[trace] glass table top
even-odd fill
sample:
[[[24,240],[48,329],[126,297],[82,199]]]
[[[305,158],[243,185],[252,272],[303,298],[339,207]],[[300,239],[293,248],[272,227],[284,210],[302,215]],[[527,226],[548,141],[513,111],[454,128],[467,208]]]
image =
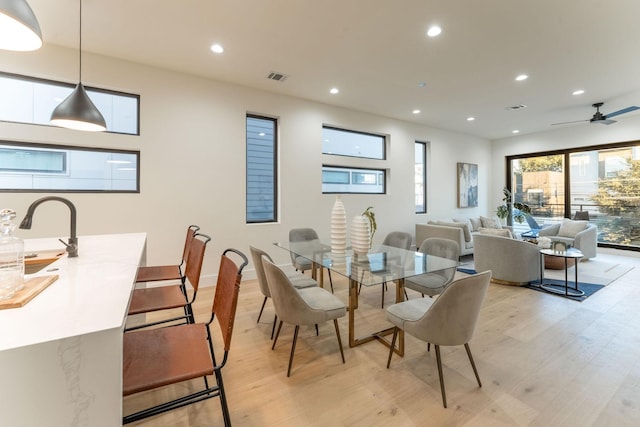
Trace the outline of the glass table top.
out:
[[[343,254],[332,253],[330,245],[326,244],[319,240],[312,240],[303,242],[290,242],[274,243],[274,245],[290,252],[295,256],[302,257],[332,271],[356,281],[366,286],[374,285],[389,281],[408,278],[419,275],[441,271],[457,267],[458,262],[445,258],[424,254],[420,252],[382,245],[371,249],[367,255],[354,254],[350,248]]]

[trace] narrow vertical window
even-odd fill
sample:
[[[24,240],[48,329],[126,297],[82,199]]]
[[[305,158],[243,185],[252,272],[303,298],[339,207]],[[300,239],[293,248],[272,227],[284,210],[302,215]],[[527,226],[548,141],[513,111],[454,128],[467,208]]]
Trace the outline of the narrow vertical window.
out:
[[[416,213],[426,213],[426,143],[415,141],[415,205]]]
[[[277,218],[276,203],[276,183],[277,162],[276,158],[277,140],[277,123],[276,119],[251,115],[246,116],[246,142],[247,146],[246,161],[246,223],[274,222]]]

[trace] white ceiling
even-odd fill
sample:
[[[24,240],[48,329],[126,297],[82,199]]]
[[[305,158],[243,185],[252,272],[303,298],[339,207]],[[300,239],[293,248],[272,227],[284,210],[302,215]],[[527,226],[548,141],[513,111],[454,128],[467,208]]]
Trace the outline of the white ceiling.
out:
[[[595,113],[591,103],[604,101],[604,114],[632,105],[640,105],[640,0],[631,0],[200,0],[83,0],[83,50],[352,109],[492,139],[511,136],[514,128],[522,134],[558,128],[551,123],[588,119]],[[78,48],[78,0],[28,0],[40,23],[45,43]],[[428,26],[438,23],[443,29],[442,35],[434,39],[424,36]],[[273,70],[291,76],[282,83],[265,78]],[[225,54],[215,55],[208,49],[215,41],[225,46]],[[513,80],[521,72],[531,76],[524,83]],[[527,108],[510,112],[506,107],[523,103]],[[342,92],[330,96],[329,88],[336,86]],[[578,88],[587,91],[579,97],[571,94]],[[616,117],[619,122],[639,111]],[[584,123],[560,126],[603,126]],[[465,120],[469,115],[477,118],[472,123]],[[417,116],[411,113],[415,108],[423,112]]]

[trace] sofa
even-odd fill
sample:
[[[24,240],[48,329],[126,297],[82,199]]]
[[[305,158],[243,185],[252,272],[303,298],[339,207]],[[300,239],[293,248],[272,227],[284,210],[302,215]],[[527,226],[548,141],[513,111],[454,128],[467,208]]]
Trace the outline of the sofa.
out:
[[[562,223],[554,224],[547,226],[539,230],[538,237],[549,237],[553,241],[561,241],[570,246],[574,247],[582,252],[584,256],[583,260],[596,257],[597,249],[597,226],[584,220],[577,220],[565,219]]]
[[[474,253],[474,236],[479,233],[496,234],[511,236],[513,232],[512,228],[507,226],[502,226],[497,218],[490,218],[481,216],[472,218],[457,218],[442,220],[434,220],[421,224],[416,224],[415,230],[415,241],[416,247],[419,247],[425,239],[433,237],[443,238],[456,241],[460,248],[460,252],[461,256],[469,255]]]
[[[525,241],[488,234],[477,233],[474,237],[474,258],[475,270],[479,272],[488,270],[492,270],[492,281],[502,284],[515,285],[524,285],[540,278],[540,248],[536,245]]]

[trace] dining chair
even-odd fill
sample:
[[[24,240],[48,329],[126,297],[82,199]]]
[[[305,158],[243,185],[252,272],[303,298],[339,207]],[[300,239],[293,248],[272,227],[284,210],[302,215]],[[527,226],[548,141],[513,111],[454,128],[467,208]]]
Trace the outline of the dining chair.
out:
[[[312,287],[296,290],[284,271],[274,264],[267,258],[263,256],[262,260],[268,284],[279,323],[272,347],[274,349],[284,322],[295,325],[295,327],[287,373],[288,378],[290,374],[300,325],[316,326],[317,334],[317,325],[326,321],[333,320],[342,360],[345,364],[344,354],[337,319],[346,316],[346,307],[338,298],[322,287]]]
[[[424,274],[408,278],[404,280],[405,294],[405,298],[408,299],[405,289],[411,289],[422,294],[422,296],[427,295],[431,297],[440,294],[447,285],[453,281],[456,271],[456,267],[452,267],[447,269]],[[453,240],[433,237],[424,240],[419,249],[419,252],[429,255],[445,258],[458,262],[460,255],[460,248],[457,242]]]
[[[447,407],[442,365],[440,350],[440,346],[451,346],[464,345],[479,386],[482,386],[468,343],[473,338],[483,301],[487,292],[491,277],[491,271],[487,271],[459,279],[447,286],[437,299],[419,298],[406,301],[389,306],[386,311],[388,320],[394,325],[394,331],[387,363],[389,369],[399,329],[429,344],[434,344],[436,356],[443,406]]]
[[[289,243],[302,242],[307,242],[315,240],[320,241],[317,232],[311,228],[294,228],[289,231]],[[304,272],[312,269],[313,263],[308,259],[290,252],[293,267],[298,271]],[[327,269],[331,290],[333,294],[333,287],[330,269]]]
[[[189,323],[195,323],[192,305],[196,298],[199,284],[201,271],[207,243],[212,239],[204,234],[196,233],[191,240],[184,269],[185,282],[179,284],[137,289],[133,291],[127,314],[131,315],[183,308],[183,314],[137,325],[126,328],[125,332],[166,323],[182,322]],[[186,288],[187,281],[191,286],[193,292],[189,298]]]
[[[273,261],[269,254],[264,251],[253,246],[250,246],[250,251],[258,282],[259,288],[264,297],[264,299],[256,323],[259,323],[262,314],[266,303],[267,299],[271,297],[262,261],[263,256],[267,258],[271,263]],[[287,276],[290,280],[295,288],[301,289],[318,286],[317,282],[313,279],[302,274],[296,271],[286,272]],[[273,337],[277,320],[277,315],[275,315],[272,328],[271,337],[272,339]]]
[[[123,417],[123,425],[132,422],[214,397],[219,397],[225,426],[231,426],[231,421],[222,376],[222,370],[228,358],[243,268],[249,263],[244,254],[234,249],[228,249],[222,254],[210,319],[205,323],[184,324],[171,327],[140,330],[124,334],[123,343],[123,395],[127,396],[191,380],[203,378],[202,386],[198,387],[195,381],[190,382],[185,389],[191,392],[178,398],[144,409]],[[214,349],[212,329],[213,319],[217,319],[223,350],[222,360],[218,363]],[[240,266],[230,258],[231,253],[242,259]],[[209,376],[213,376],[214,383],[210,384]],[[157,397],[161,398],[164,394],[159,392]]]
[[[196,225],[191,225],[188,227],[181,259],[179,264],[170,265],[148,266],[142,266],[138,268],[136,279],[136,283],[175,280],[180,280],[183,284],[185,279],[182,270],[186,262],[190,245],[194,235],[200,230],[200,227]]]
[[[382,245],[394,247],[406,250],[410,250],[412,239],[412,235],[408,233],[398,231],[394,231],[387,234],[383,240]],[[384,281],[381,287],[381,308],[384,308],[384,301],[385,293],[387,289],[387,283],[388,282]],[[362,287],[362,283],[359,286],[358,292],[360,292]]]

